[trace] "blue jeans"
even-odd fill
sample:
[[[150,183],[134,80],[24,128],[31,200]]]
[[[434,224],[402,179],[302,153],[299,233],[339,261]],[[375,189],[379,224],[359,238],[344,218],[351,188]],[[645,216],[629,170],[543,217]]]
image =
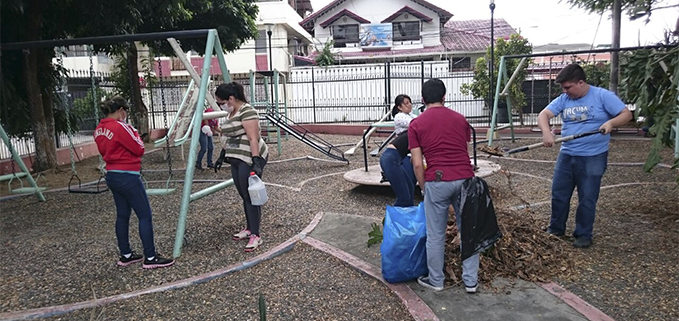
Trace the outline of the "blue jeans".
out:
[[[552,188],[552,211],[550,227],[553,231],[563,233],[565,230],[570,208],[570,200],[575,187],[577,187],[579,201],[576,212],[576,224],[573,237],[591,239],[595,220],[596,206],[599,194],[602,177],[607,167],[607,161],[608,151],[604,153],[592,156],[572,156],[560,153],[555,166]]]
[[[390,184],[396,195],[396,201],[393,206],[402,207],[409,207],[414,205],[415,176],[409,156],[402,158],[396,149],[390,148],[386,148],[380,158],[380,165],[382,170],[388,179]]]
[[[439,182],[431,181],[425,182],[425,195],[424,199],[425,207],[427,233],[426,246],[428,273],[429,280],[432,285],[438,287],[442,287],[445,279],[444,270],[446,233],[448,218],[448,209],[451,204],[454,209],[458,226],[458,231],[461,231],[461,217],[460,198],[462,186],[465,179],[453,181],[443,181]],[[477,285],[479,265],[479,253],[476,253],[462,262],[462,278],[465,286],[472,287]]]
[[[132,208],[138,217],[138,228],[143,247],[144,256],[148,258],[156,255],[153,232],[152,221],[152,213],[148,198],[143,184],[139,175],[127,173],[106,172],[106,182],[113,195],[117,213],[115,228],[118,245],[121,255],[128,254],[132,252],[129,242],[129,222]]]
[[[201,132],[199,137],[200,149],[197,156],[196,167],[201,167],[203,157],[207,149],[207,167],[213,167],[213,160],[212,162],[214,145],[213,144],[213,137],[205,134]]]
[[[227,158],[231,168],[232,177],[237,190],[243,201],[243,206],[246,218],[246,229],[250,231],[254,235],[260,236],[261,212],[261,206],[252,205],[248,190],[249,182],[248,178],[249,178],[252,166],[238,159],[232,158]],[[268,156],[264,163],[265,165],[268,160]]]

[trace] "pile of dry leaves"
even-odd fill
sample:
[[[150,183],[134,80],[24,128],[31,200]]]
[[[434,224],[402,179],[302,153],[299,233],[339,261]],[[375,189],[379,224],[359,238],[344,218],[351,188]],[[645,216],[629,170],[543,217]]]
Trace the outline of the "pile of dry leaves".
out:
[[[543,231],[542,222],[537,221],[529,211],[496,211],[498,224],[503,236],[494,246],[482,253],[480,262],[479,281],[488,285],[497,277],[519,278],[525,280],[535,282],[549,282],[551,278],[558,274],[563,275],[573,267],[573,262],[569,254],[571,250],[568,243]],[[460,242],[458,230],[454,220],[455,216],[451,209],[450,220],[447,227],[446,264],[445,269],[447,276],[447,282],[452,285],[461,282],[460,278],[462,271],[460,256]]]

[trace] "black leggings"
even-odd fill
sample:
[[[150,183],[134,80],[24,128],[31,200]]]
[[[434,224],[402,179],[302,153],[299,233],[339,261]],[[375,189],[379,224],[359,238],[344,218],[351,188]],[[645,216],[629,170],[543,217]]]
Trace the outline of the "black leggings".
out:
[[[246,216],[246,223],[247,221],[246,229],[250,231],[253,234],[259,236],[260,232],[261,214],[261,206],[256,206],[252,205],[248,191],[248,180],[252,167],[252,166],[238,159],[233,158],[229,158],[228,161],[231,167],[232,178],[240,196],[243,200],[243,204]],[[265,159],[265,164],[268,159]]]

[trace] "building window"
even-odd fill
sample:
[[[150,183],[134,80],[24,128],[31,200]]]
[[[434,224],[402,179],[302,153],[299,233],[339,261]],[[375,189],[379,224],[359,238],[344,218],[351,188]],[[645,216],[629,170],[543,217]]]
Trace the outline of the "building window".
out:
[[[258,54],[265,54],[269,51],[266,50],[268,49],[267,40],[268,34],[267,36],[266,30],[259,30],[259,32],[258,36],[255,40],[255,53]]]
[[[392,22],[393,37],[393,41],[420,40],[420,21],[414,21],[410,22]]]
[[[450,70],[470,70],[472,69],[470,57],[454,57],[450,58],[450,64],[451,62]]]
[[[332,29],[334,44],[334,48],[345,47],[347,43],[359,43],[359,26],[356,24],[351,24],[349,25],[333,25]]]

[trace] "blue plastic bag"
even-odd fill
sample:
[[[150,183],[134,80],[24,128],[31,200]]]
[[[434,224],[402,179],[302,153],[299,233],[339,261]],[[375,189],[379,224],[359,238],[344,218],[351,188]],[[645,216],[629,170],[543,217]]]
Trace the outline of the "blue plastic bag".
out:
[[[427,274],[426,245],[426,220],[424,206],[423,202],[418,205],[420,206],[402,207],[387,206],[383,235],[383,239],[380,250],[381,256],[382,276],[387,282],[394,283],[407,281],[415,279],[420,276]]]

